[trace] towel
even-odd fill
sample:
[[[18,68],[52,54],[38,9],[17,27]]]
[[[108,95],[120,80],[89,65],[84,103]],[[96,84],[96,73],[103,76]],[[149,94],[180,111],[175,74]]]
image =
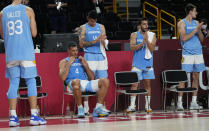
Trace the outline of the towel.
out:
[[[106,70],[108,70],[108,63],[105,49],[106,48],[108,48],[108,40],[106,38],[105,42],[105,46],[104,48],[103,44],[100,44],[100,49],[102,53],[102,54],[105,58],[105,61],[104,59],[105,63]]]
[[[150,51],[146,45],[145,54],[145,59],[151,59],[152,57],[152,55]],[[151,42],[152,42],[154,35],[154,33],[149,31],[147,32],[148,34],[148,41]]]

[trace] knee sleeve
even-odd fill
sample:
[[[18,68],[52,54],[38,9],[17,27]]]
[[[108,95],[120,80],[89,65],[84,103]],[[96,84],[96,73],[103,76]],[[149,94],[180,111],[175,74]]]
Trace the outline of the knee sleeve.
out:
[[[8,93],[8,99],[16,99],[17,97],[17,91],[19,86],[20,78],[18,77],[13,77],[15,78],[10,78],[9,81],[10,83]]]
[[[28,88],[28,97],[33,96],[37,96],[37,90],[36,83],[36,79],[34,78],[25,78],[26,83]]]

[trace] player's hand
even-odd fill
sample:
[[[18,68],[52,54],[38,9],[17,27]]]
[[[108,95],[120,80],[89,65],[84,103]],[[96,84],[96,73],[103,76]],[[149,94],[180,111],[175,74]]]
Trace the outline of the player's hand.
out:
[[[84,67],[88,66],[88,64],[82,56],[79,56],[78,58],[81,62]]]
[[[103,43],[106,38],[107,40],[107,36],[106,35],[102,35],[101,40]]]
[[[205,22],[200,22],[202,23],[199,23],[196,29],[196,33],[197,32],[201,31],[201,28],[204,23]]]
[[[74,56],[70,56],[72,57],[69,57],[69,60],[68,65],[70,65],[75,61],[75,57]]]
[[[148,43],[148,33],[146,31],[143,35],[143,39],[145,43]]]

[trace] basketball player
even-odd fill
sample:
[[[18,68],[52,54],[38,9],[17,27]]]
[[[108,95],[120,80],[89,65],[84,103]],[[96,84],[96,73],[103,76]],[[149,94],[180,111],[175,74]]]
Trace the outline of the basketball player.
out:
[[[107,59],[104,47],[105,47],[105,43],[106,35],[105,27],[97,22],[97,14],[95,10],[93,10],[89,12],[87,18],[88,22],[85,24],[81,26],[81,35],[79,41],[80,39],[80,47],[83,47],[84,49],[85,54],[84,55],[85,60],[88,62],[89,66],[94,73],[96,79],[105,78],[109,77],[108,76],[107,69],[108,69],[107,64]],[[88,109],[89,111],[88,104],[87,98],[84,102],[85,112],[86,113],[88,114]],[[110,112],[109,109],[108,111],[104,105],[103,108],[106,112]]]
[[[151,79],[155,79],[154,71],[153,66],[153,52],[155,48],[156,42],[156,35],[153,33],[148,31],[148,21],[146,18],[142,18],[140,21],[139,25],[139,29],[138,31],[131,34],[130,43],[131,50],[134,51],[133,61],[132,66],[132,71],[137,72],[139,80],[142,80],[146,90],[147,90],[148,94],[148,95],[145,96],[146,103],[145,106],[145,111],[148,112],[152,112],[152,109],[150,108],[151,90],[151,84],[150,86]],[[126,111],[127,112],[135,112],[135,105],[136,95],[132,95],[130,101],[130,105]],[[133,90],[137,90],[138,84],[133,84],[131,89]],[[148,50],[150,54],[150,56],[147,56]]]
[[[59,66],[59,73],[61,80],[65,81],[65,82],[68,86],[68,90],[69,92],[73,92],[74,94],[75,99],[78,106],[78,117],[80,118],[84,118],[85,116],[84,109],[82,105],[81,91],[82,92],[97,92],[98,96],[98,101],[95,108],[93,112],[93,116],[95,117],[104,116],[108,116],[109,114],[102,109],[103,107],[104,100],[106,96],[109,86],[109,81],[107,78],[99,79],[94,80],[94,75],[93,71],[89,68],[88,64],[85,59],[81,56],[77,57],[78,53],[78,49],[76,44],[70,44],[67,51],[69,56],[66,58],[60,61]]]
[[[37,32],[35,17],[33,10],[31,8],[21,4],[22,0],[13,0],[11,5],[8,6],[3,9],[0,14],[0,29],[1,35],[4,39],[5,50],[6,56],[6,76],[9,80],[10,83],[8,92],[9,106],[9,112],[10,116],[9,121],[9,126],[19,126],[19,121],[16,112],[17,95],[17,91],[19,86],[20,77],[25,78],[28,89],[28,93],[29,101],[31,109],[31,113],[30,124],[35,125],[46,124],[46,121],[38,116],[38,112],[36,108],[37,106],[37,93],[36,82],[35,78],[37,75],[36,63],[35,59],[34,48],[32,38],[32,36],[36,38]]]
[[[201,72],[205,70],[205,66],[202,51],[202,47],[201,42],[203,42],[204,37],[201,31],[201,28],[204,22],[200,23],[198,21],[194,20],[196,17],[197,13],[196,6],[192,4],[187,4],[185,8],[186,13],[186,17],[178,23],[178,31],[179,31],[182,48],[182,70],[184,70],[187,72],[192,73],[193,78],[192,87],[194,88],[198,88],[199,86],[199,72]],[[197,92],[194,92],[192,97],[192,101],[190,105],[190,109],[199,109],[199,107],[196,100],[197,98]],[[179,93],[178,96],[177,110],[182,110],[184,109],[182,105],[182,97],[183,93]],[[183,88],[185,87],[185,83],[180,83],[179,86],[179,88]]]

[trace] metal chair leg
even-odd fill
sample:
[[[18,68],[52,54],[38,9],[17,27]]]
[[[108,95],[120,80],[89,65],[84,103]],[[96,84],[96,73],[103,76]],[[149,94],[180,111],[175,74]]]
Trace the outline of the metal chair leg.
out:
[[[115,92],[115,98],[114,111],[115,115],[116,113],[116,109],[117,99],[116,94],[117,96],[116,90]]]
[[[139,111],[139,107],[140,101],[139,103],[140,99],[140,95],[137,95],[138,99],[138,103],[137,107],[138,109],[137,110]]]
[[[187,110],[189,110],[189,106],[188,95],[188,91],[187,93]]]
[[[166,90],[165,88],[164,95],[164,104],[163,109],[164,107],[164,112],[166,112],[166,106],[165,108],[166,104]]]
[[[47,104],[47,108],[46,106],[47,112],[47,117],[49,115],[48,108],[48,95],[46,96]]]
[[[43,100],[43,107],[42,105],[43,109],[44,117],[45,119],[45,103],[44,105],[45,101],[44,103],[44,98],[42,98]]]
[[[64,96],[65,96],[63,92],[63,96],[62,109],[62,117],[64,117]]]

